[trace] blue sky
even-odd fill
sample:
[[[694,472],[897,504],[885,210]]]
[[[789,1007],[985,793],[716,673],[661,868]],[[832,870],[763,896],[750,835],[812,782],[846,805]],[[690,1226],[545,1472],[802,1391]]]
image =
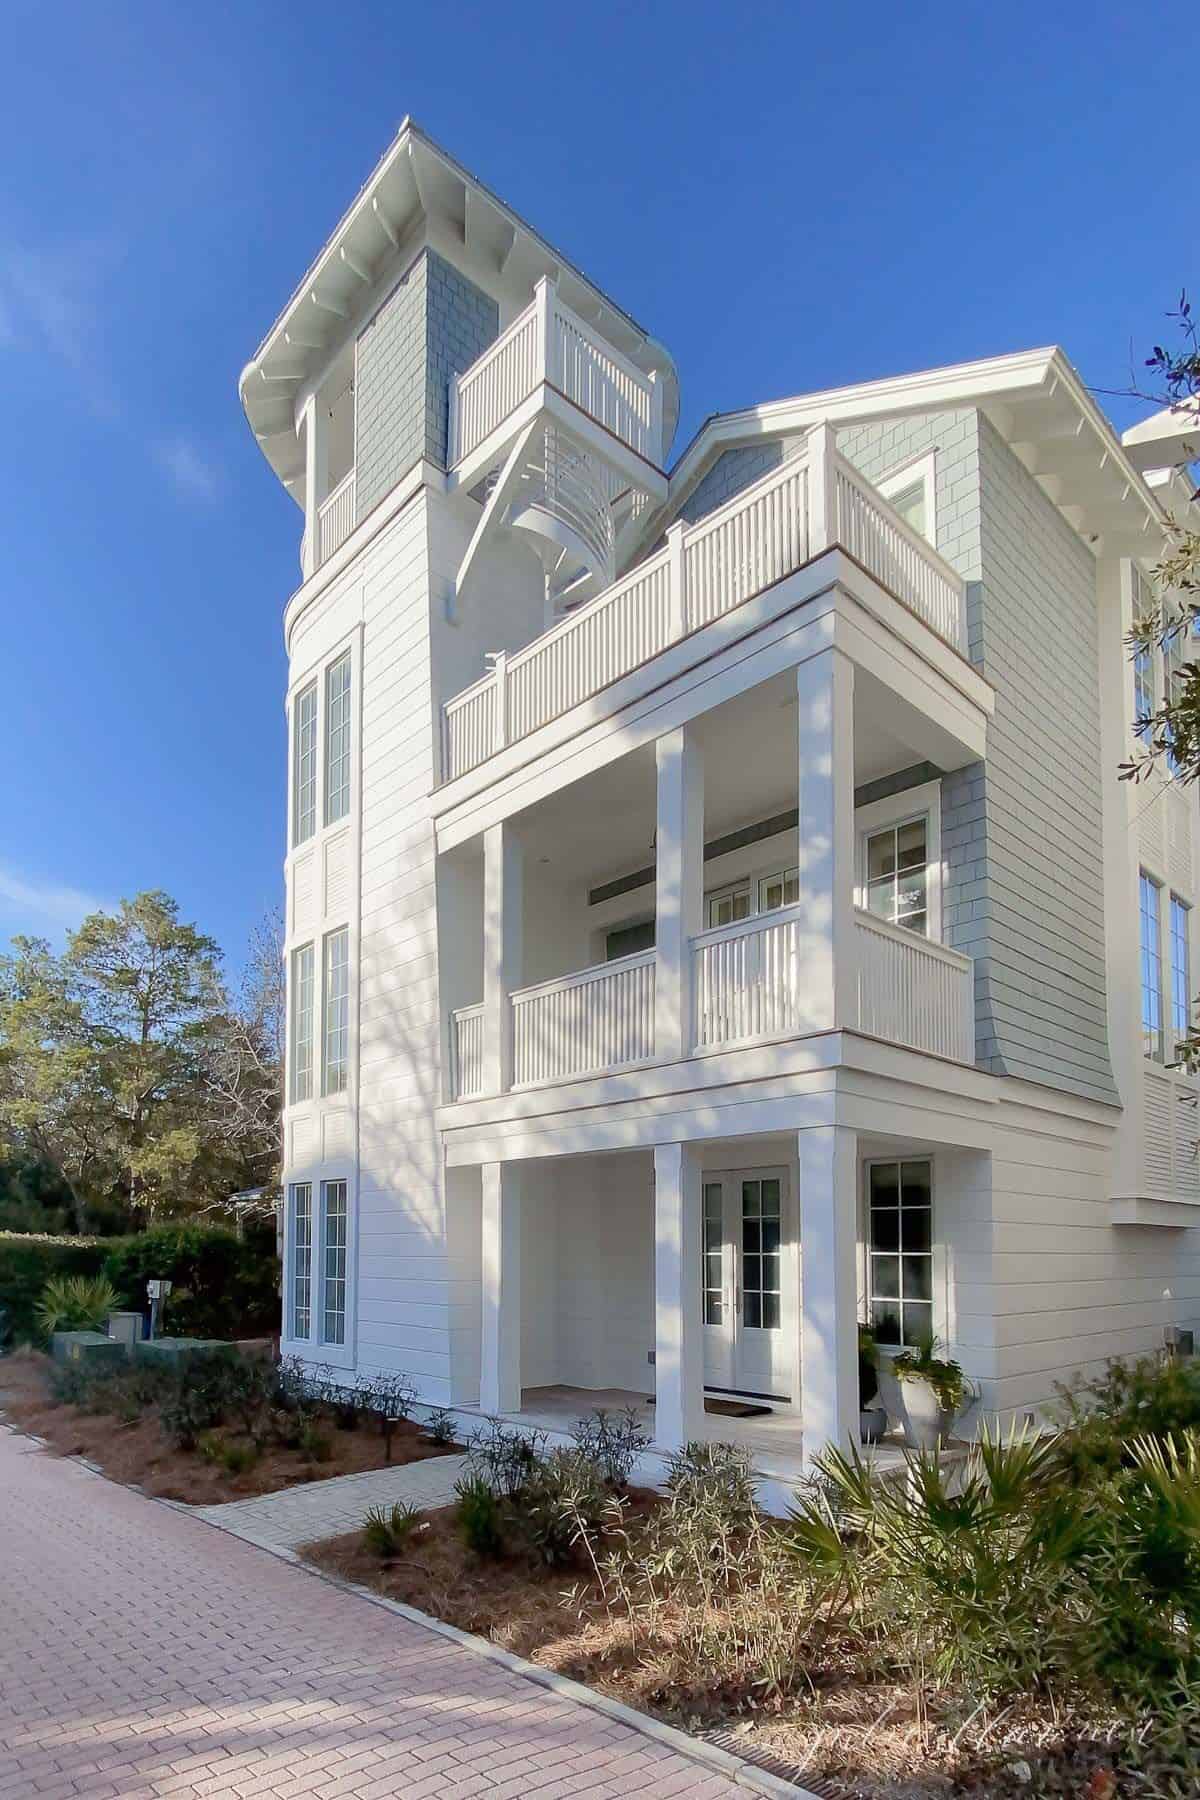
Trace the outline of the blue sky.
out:
[[[8,3],[6,104],[0,117],[0,515],[5,527],[4,655],[10,734],[0,844],[0,940],[21,929],[57,937],[92,905],[161,885],[237,959],[250,927],[279,892],[284,818],[281,609],[296,580],[300,517],[263,462],[239,414],[236,375],[406,112],[411,114],[672,348],[684,392],[678,448],[706,413],[826,385],[1059,341],[1091,384],[1121,389],[1179,291],[1198,271],[1181,86],[1197,45],[1191,14],[1176,5],[1007,5],[616,4],[592,8],[339,0],[339,4]],[[1123,424],[1148,409],[1108,401]]]

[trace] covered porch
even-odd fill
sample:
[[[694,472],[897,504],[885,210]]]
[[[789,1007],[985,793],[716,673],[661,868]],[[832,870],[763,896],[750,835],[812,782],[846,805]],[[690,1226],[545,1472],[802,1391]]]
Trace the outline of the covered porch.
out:
[[[932,1329],[969,1370],[983,1371],[982,1351],[960,1327],[955,1297],[955,1260],[970,1253],[971,1220],[991,1176],[986,1153],[818,1124],[799,1131],[453,1170],[450,1203],[468,1337],[459,1346],[457,1404],[568,1439],[575,1420],[594,1410],[635,1408],[653,1444],[642,1476],[653,1481],[668,1454],[695,1438],[744,1445],[760,1478],[785,1496],[828,1444],[859,1443],[858,1321],[871,1319],[882,1340],[898,1345]],[[901,1459],[895,1437],[873,1452],[885,1463]]]

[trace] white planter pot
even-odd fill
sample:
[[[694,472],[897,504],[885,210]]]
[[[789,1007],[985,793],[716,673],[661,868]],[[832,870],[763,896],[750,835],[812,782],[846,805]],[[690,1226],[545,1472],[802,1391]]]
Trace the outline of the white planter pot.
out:
[[[943,1409],[936,1391],[927,1381],[917,1378],[898,1378],[906,1442],[910,1448],[922,1450],[936,1450],[949,1432],[953,1416]]]

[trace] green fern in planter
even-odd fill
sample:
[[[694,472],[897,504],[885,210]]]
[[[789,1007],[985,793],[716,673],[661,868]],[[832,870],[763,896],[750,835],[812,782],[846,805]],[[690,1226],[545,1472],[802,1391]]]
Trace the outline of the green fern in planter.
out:
[[[934,1390],[943,1412],[956,1414],[961,1410],[967,1395],[966,1377],[957,1361],[937,1357],[938,1339],[930,1336],[921,1340],[913,1347],[902,1350],[891,1358],[892,1373],[900,1380],[921,1381]]]

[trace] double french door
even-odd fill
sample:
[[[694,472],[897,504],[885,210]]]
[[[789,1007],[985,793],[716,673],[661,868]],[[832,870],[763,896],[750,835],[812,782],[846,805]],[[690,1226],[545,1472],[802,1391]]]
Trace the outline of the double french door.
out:
[[[785,1331],[786,1268],[790,1262],[786,1171],[779,1169],[705,1173],[702,1185],[701,1303],[705,1387],[750,1395],[788,1399],[791,1382],[791,1361]]]

